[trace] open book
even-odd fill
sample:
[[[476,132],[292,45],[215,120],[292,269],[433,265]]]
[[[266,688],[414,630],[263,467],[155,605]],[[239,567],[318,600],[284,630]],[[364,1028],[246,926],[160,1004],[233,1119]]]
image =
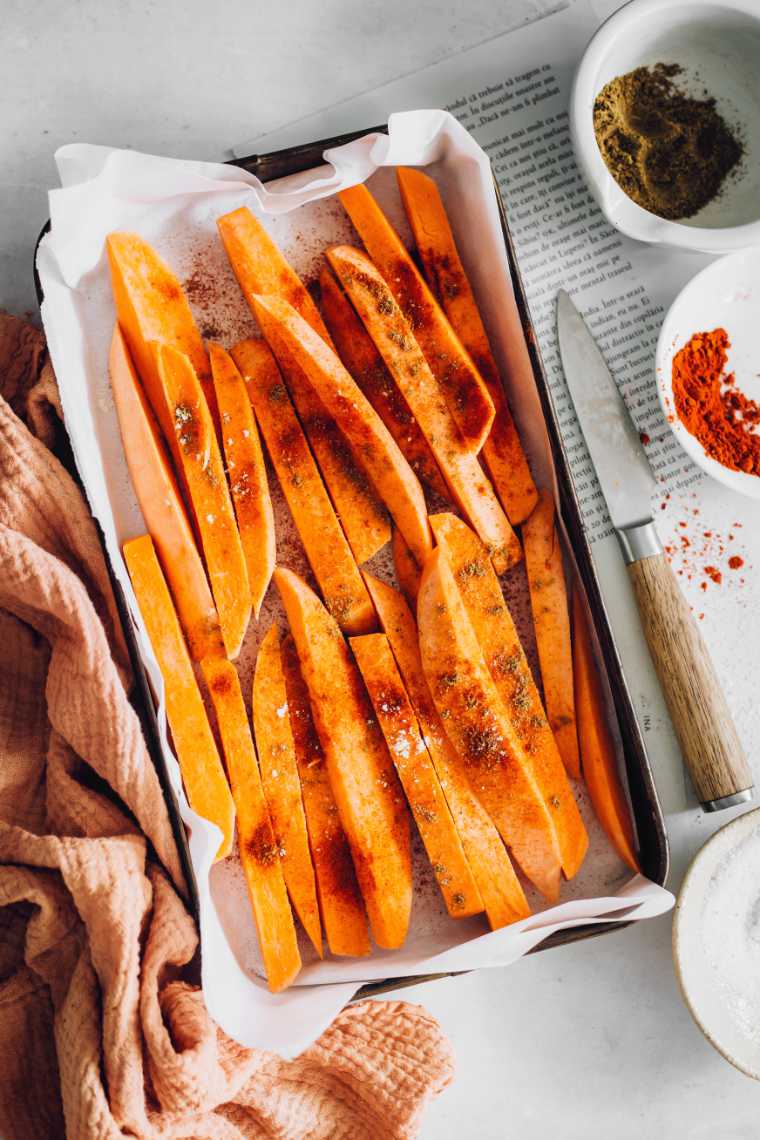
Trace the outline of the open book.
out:
[[[665,311],[681,287],[709,260],[706,256],[663,250],[631,241],[608,224],[594,202],[575,163],[568,127],[568,106],[574,70],[601,17],[589,0],[578,0],[571,7],[400,80],[237,147],[235,154],[262,153],[383,122],[394,111],[437,106],[450,110],[489,154],[506,206],[528,298],[607,607],[666,812],[675,813],[696,803],[681,764],[679,751],[645,645],[616,538],[568,394],[558,354],[555,321],[555,294],[560,285],[571,293],[594,332],[645,443],[661,487],[660,501],[652,503],[661,539],[668,549],[687,597],[699,618],[751,760],[753,699],[750,692],[752,652],[748,653],[742,609],[760,613],[760,586],[726,568],[729,554],[740,554],[748,571],[754,559],[753,539],[760,564],[759,508],[703,477],[678,445],[661,411],[654,381],[654,348]],[[705,568],[722,570],[721,584]]]

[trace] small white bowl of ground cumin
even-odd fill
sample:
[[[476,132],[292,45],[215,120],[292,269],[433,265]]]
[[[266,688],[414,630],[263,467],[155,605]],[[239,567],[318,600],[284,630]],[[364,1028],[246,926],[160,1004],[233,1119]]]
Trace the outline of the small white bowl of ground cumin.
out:
[[[604,214],[620,231],[638,240],[713,253],[729,252],[760,243],[760,0],[631,0],[600,27],[588,46],[575,77],[570,108],[570,124],[577,160]]]
[[[734,490],[760,500],[760,250],[748,250],[718,259],[695,276],[678,295],[665,318],[656,350],[656,373],[659,394],[664,413],[678,441],[693,460],[710,475]]]

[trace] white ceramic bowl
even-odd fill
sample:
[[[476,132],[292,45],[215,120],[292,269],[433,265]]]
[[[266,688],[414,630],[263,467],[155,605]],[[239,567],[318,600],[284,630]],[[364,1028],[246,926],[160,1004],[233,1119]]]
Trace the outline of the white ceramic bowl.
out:
[[[693,861],[682,884],[674,912],[673,933],[674,965],[684,999],[703,1035],[735,1068],[760,1081],[760,809],[754,809],[729,822],[706,843]]]
[[[724,253],[760,243],[760,10],[759,0],[631,0],[600,27],[587,48],[575,77],[570,106],[570,127],[577,160],[605,216],[624,234],[643,241],[713,253]],[[686,82],[692,78],[694,94],[701,95],[705,87],[716,99],[719,110],[730,124],[740,123],[745,152],[740,175],[728,178],[719,197],[693,217],[682,222],[668,221],[639,207],[620,188],[607,169],[596,142],[593,127],[593,107],[596,96],[607,82],[640,66],[650,66],[660,61],[682,65]]]
[[[681,291],[668,311],[659,336],[656,354],[656,378],[661,403],[671,428],[683,448],[704,471],[730,488],[753,498],[760,498],[760,476],[729,469],[707,455],[699,441],[691,434],[675,414],[672,396],[672,361],[675,354],[697,332],[704,332],[724,327],[730,339],[727,369],[735,373],[737,389],[760,404],[760,250],[755,249],[729,255],[710,264],[693,278]]]

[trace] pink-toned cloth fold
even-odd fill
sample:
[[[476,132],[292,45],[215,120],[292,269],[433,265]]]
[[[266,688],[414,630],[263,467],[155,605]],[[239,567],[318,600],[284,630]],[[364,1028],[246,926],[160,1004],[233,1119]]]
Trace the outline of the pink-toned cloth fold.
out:
[[[161,789],[128,697],[129,665],[96,529],[76,483],[48,448],[60,438],[58,393],[41,334],[25,322],[0,314],[0,1135],[7,1140],[132,1137],[303,1140],[373,1140],[416,1136],[424,1104],[451,1080],[451,1051],[436,1022],[420,1008],[403,1002],[364,1002],[346,1009],[312,1047],[294,1061],[240,1047],[212,1023],[197,984],[197,932],[184,904],[184,882]]]

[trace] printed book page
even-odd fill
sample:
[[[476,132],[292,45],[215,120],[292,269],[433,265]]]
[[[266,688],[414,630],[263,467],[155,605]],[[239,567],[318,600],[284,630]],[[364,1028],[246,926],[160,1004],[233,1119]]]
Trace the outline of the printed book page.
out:
[[[662,249],[631,241],[605,222],[575,162],[567,123],[572,76],[589,39],[613,5],[578,0],[572,6],[409,76],[234,148],[237,156],[261,153],[383,123],[392,112],[438,106],[448,109],[474,136],[489,156],[505,203],[529,303],[604,596],[665,809],[676,813],[695,803],[646,648],[614,531],[572,406],[558,354],[555,320],[556,289],[567,288],[592,328],[638,428],[658,480],[658,496],[653,506],[659,533],[712,651],[749,756],[760,754],[751,730],[752,698],[740,676],[749,677],[753,658],[741,636],[743,608],[756,609],[760,592],[747,572],[760,556],[759,508],[706,478],[680,448],[662,413],[654,381],[654,350],[664,314],[681,287],[710,260],[707,256]],[[737,572],[728,567],[738,557],[743,564]]]

